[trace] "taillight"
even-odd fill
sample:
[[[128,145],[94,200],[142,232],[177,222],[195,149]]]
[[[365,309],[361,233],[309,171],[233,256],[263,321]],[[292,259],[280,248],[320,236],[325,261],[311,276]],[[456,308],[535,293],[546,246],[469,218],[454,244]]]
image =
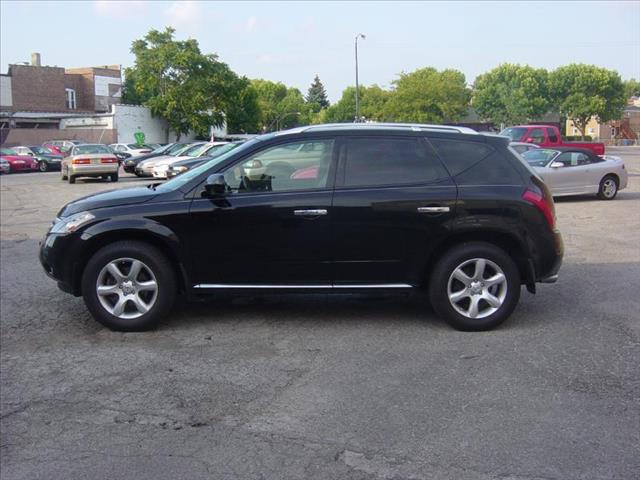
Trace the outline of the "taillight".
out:
[[[531,177],[532,180],[535,186],[539,188],[539,192],[529,189],[525,190],[522,196],[524,200],[534,205],[544,216],[551,230],[555,229],[555,223],[556,219],[555,214],[555,207],[551,193],[546,184],[536,177]]]
[[[72,162],[72,164],[77,165],[90,164],[92,160],[88,159],[73,159]]]
[[[101,158],[100,161],[100,163],[106,164],[109,163],[118,163],[118,160],[115,158]]]

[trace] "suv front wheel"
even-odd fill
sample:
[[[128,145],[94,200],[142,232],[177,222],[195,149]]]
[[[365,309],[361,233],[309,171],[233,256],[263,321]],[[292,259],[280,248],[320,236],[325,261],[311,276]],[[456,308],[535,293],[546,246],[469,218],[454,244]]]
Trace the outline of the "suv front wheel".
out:
[[[470,242],[455,247],[445,253],[435,266],[429,282],[429,294],[434,310],[456,329],[467,331],[481,331],[496,327],[509,317],[517,305],[520,295],[520,276],[517,266],[511,257],[503,250],[491,244],[483,242]]]
[[[170,310],[175,300],[176,282],[174,271],[170,262],[163,253],[153,246],[137,241],[121,241],[106,246],[96,252],[89,261],[82,276],[82,293],[88,309],[99,322],[112,330],[125,331],[140,331],[155,327],[162,316]]]

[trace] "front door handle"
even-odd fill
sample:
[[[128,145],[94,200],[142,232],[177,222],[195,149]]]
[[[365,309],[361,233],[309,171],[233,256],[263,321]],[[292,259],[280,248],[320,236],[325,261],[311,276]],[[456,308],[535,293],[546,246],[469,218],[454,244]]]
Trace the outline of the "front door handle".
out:
[[[294,215],[297,216],[318,216],[327,215],[327,212],[328,213],[326,209],[309,209],[307,210],[294,210]]]
[[[443,213],[450,212],[450,207],[444,206],[432,206],[428,207],[418,207],[417,210],[420,213]]]

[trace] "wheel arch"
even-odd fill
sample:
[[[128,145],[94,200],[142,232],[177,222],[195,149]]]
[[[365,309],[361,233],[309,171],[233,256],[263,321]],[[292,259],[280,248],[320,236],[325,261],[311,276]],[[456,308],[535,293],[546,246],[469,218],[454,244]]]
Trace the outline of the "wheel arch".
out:
[[[137,241],[151,245],[161,251],[169,260],[174,270],[180,292],[188,292],[188,276],[183,259],[180,253],[177,237],[170,237],[156,233],[148,229],[136,228],[132,226],[115,229],[103,230],[84,239],[84,245],[73,267],[72,280],[73,293],[78,296],[82,294],[81,289],[81,281],[84,270],[91,257],[100,249],[112,243],[125,240],[130,241]]]
[[[426,258],[422,271],[421,285],[427,286],[430,274],[439,258],[447,251],[460,245],[472,242],[485,242],[497,246],[506,252],[515,262],[519,271],[522,284],[526,285],[530,292],[535,293],[535,275],[533,266],[530,259],[526,253],[526,248],[522,242],[514,234],[496,230],[484,230],[480,231],[458,231],[444,238],[437,244]]]

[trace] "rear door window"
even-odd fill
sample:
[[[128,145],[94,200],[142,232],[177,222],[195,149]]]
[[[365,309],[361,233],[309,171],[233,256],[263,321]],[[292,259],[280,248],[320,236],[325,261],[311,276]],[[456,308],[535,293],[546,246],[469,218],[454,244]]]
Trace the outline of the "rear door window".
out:
[[[419,138],[385,137],[359,137],[345,139],[343,149],[343,179],[342,184],[347,187],[385,186],[434,182],[448,176],[442,164],[434,153]]]
[[[509,159],[490,146],[481,142],[466,141],[431,138],[430,141],[452,176],[458,185],[520,185],[522,180],[518,172]]]

